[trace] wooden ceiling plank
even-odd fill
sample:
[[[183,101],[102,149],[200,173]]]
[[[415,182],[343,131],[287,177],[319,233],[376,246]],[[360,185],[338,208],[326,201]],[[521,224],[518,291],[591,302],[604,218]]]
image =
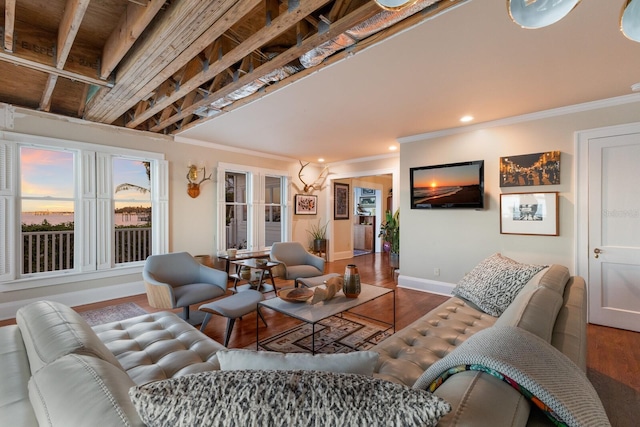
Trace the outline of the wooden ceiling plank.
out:
[[[89,4],[90,0],[67,0],[62,20],[58,32],[57,43],[56,68],[63,69],[67,59],[85,13]]]
[[[4,36],[4,47],[5,51],[9,52],[13,52],[14,35],[15,17],[15,12],[16,0],[5,0],[5,13]]]
[[[320,7],[328,2],[328,0],[307,0],[294,10],[281,15],[274,19],[269,27],[264,27],[250,36],[238,46],[222,57],[222,59],[211,65],[196,77],[187,82],[177,91],[162,102],[148,110],[140,116],[136,115],[136,119],[126,124],[127,127],[134,128],[144,122],[162,109],[167,105],[174,102],[208,81],[212,79],[219,73],[223,71],[269,41],[286,31],[308,15]]]
[[[43,93],[39,108],[42,111],[48,112],[50,110],[52,97],[55,86],[57,82],[58,76],[51,74],[48,78]]]
[[[103,80],[82,74],[73,72],[67,70],[59,69],[53,66],[44,64],[12,54],[0,51],[0,60],[34,70],[50,74],[52,74],[69,79],[106,88],[112,86],[112,82]]]
[[[101,64],[100,77],[107,78],[115,68],[159,11],[160,11],[166,0],[149,0],[146,6],[140,6],[140,3],[131,2],[127,7],[118,25],[110,35],[104,46]]]
[[[116,70],[116,83],[111,91],[102,91],[88,103],[86,117],[91,120],[107,123],[113,122],[135,104],[137,100],[145,98],[151,91],[179,69],[221,34],[211,34],[211,27],[224,29],[229,27],[248,12],[247,6],[259,0],[222,0],[215,2],[207,2],[199,0],[182,0],[172,4],[157,24],[153,26],[149,35],[129,53]],[[205,41],[204,33],[210,34],[210,39]],[[163,76],[159,79],[154,79],[159,75]]]
[[[292,62],[311,49],[333,38],[356,25],[373,16],[380,13],[380,8],[373,2],[367,2],[367,3],[344,17],[338,21],[330,25],[329,30],[323,33],[318,33],[306,39],[300,44],[289,49],[254,70],[253,72],[242,77],[237,81],[227,85],[206,98],[195,103],[190,107],[166,121],[158,125],[159,130],[172,124],[192,114],[198,109],[204,107],[244,86],[257,78],[267,74]]]

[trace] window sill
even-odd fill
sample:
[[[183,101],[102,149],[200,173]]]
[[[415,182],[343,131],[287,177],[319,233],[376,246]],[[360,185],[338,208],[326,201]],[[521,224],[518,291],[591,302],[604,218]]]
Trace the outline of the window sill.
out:
[[[0,292],[5,292],[18,291],[37,288],[80,282],[134,274],[141,274],[144,263],[136,263],[135,265],[119,266],[106,270],[83,272],[73,272],[63,273],[53,276],[35,276],[26,278],[22,278],[6,282],[0,284]]]

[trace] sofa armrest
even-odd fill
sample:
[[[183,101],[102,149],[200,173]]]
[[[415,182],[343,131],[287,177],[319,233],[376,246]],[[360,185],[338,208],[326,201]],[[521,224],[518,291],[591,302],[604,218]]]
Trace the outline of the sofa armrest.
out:
[[[28,358],[19,327],[15,325],[11,325],[0,328],[0,364],[1,368],[0,373],[0,426],[9,426],[37,427],[38,423],[29,400],[27,384],[31,375]]]
[[[509,427],[526,426],[530,414],[531,406],[525,397],[513,388],[497,378],[483,372],[469,371],[456,374],[443,383],[433,394],[450,403],[453,409],[439,421],[438,427]]]

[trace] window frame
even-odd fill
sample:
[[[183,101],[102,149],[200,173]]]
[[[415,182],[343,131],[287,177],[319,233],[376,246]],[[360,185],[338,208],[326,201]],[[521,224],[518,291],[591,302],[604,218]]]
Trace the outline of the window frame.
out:
[[[140,150],[10,132],[0,132],[0,228],[5,236],[0,243],[0,291],[19,290],[97,279],[141,272],[144,261],[116,265],[113,255],[113,210],[112,157],[128,157],[151,162],[152,214],[152,253],[165,253],[168,249],[168,164],[164,154]],[[73,270],[61,270],[33,275],[22,275],[20,271],[20,217],[20,146],[73,151],[77,154],[74,159],[74,177],[76,210],[74,232],[80,236],[76,238],[75,264]]]
[[[226,221],[225,175],[229,172],[247,174],[246,202],[247,208],[247,248],[238,252],[249,252],[266,250],[270,248],[265,245],[265,217],[266,213],[265,192],[265,183],[266,177],[281,177],[281,241],[291,240],[291,204],[289,199],[291,178],[288,171],[270,169],[229,163],[219,162],[217,166],[217,198],[218,202],[217,217],[217,227],[216,250],[220,253],[226,251],[227,247],[225,227]]]

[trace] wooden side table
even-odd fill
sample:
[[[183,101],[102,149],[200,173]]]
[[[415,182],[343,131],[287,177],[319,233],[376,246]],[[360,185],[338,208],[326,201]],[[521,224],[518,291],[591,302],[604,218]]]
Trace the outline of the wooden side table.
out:
[[[246,289],[251,289],[258,290],[262,292],[267,292],[274,291],[277,295],[277,290],[272,269],[281,264],[278,262],[267,261],[266,263],[258,263],[258,259],[254,258],[231,261],[231,264],[235,265],[235,273],[229,275],[230,278],[234,279],[233,292],[240,292]],[[241,277],[240,272],[242,267],[247,267],[254,269],[260,270],[260,278],[255,282],[250,279],[245,279]],[[247,283],[240,286],[238,286],[238,281],[247,281]],[[271,284],[264,283],[266,279],[270,279]]]

